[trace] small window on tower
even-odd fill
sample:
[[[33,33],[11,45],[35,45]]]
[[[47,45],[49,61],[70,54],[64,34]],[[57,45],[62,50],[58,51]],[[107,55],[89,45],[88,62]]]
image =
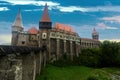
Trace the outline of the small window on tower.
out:
[[[22,44],[25,44],[25,41],[22,41]]]
[[[43,33],[42,35],[42,39],[46,39],[47,37],[47,33]]]
[[[46,36],[44,33],[44,38]]]

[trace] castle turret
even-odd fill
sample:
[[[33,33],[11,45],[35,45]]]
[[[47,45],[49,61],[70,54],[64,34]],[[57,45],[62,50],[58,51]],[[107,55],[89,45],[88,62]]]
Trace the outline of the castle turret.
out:
[[[12,45],[17,45],[18,39],[18,33],[22,31],[23,31],[23,27],[21,14],[20,9],[16,17],[16,18],[12,27],[12,40],[11,41]]]
[[[40,47],[46,48],[47,50],[45,51],[49,51],[47,55],[46,53],[47,57],[47,59],[50,59],[50,46],[49,48],[50,44],[50,37],[49,39],[50,35],[50,31],[52,28],[52,23],[50,19],[50,17],[48,11],[48,7],[46,3],[45,6],[45,7],[41,18],[39,22],[39,42],[38,42]]]
[[[92,32],[92,39],[97,40],[99,40],[99,35],[95,28],[94,28]]]
[[[49,13],[48,12],[48,7],[46,3],[42,17],[39,23],[39,29],[51,29],[52,27],[52,23],[50,19]]]

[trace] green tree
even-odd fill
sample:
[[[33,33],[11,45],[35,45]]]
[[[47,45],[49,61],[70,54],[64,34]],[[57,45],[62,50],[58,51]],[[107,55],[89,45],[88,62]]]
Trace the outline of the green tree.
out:
[[[111,67],[109,66],[114,66],[118,65],[118,63],[120,59],[119,56],[120,58],[119,52],[119,48],[120,50],[119,45],[117,42],[114,42],[104,41],[101,46],[101,64],[102,66],[106,66]]]
[[[81,54],[80,55],[80,61],[82,65],[84,65],[94,67],[98,67],[100,64],[100,50],[98,49],[93,48],[95,49],[83,49]]]

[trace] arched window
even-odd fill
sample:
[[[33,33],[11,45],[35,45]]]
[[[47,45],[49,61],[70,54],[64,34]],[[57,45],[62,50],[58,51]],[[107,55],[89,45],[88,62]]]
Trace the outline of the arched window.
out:
[[[47,33],[43,33],[42,35],[42,39],[47,39]]]

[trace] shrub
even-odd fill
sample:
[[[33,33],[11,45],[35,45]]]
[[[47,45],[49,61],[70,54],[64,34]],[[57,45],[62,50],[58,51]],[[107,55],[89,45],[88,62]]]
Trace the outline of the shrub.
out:
[[[88,80],[112,80],[110,76],[110,74],[105,71],[97,69],[95,71],[91,72],[91,73],[87,79]]]
[[[90,76],[86,79],[89,80],[99,80],[94,76]]]
[[[80,60],[82,65],[85,65],[91,67],[98,67],[100,64],[100,50],[98,49],[83,49],[81,54],[80,55]]]

